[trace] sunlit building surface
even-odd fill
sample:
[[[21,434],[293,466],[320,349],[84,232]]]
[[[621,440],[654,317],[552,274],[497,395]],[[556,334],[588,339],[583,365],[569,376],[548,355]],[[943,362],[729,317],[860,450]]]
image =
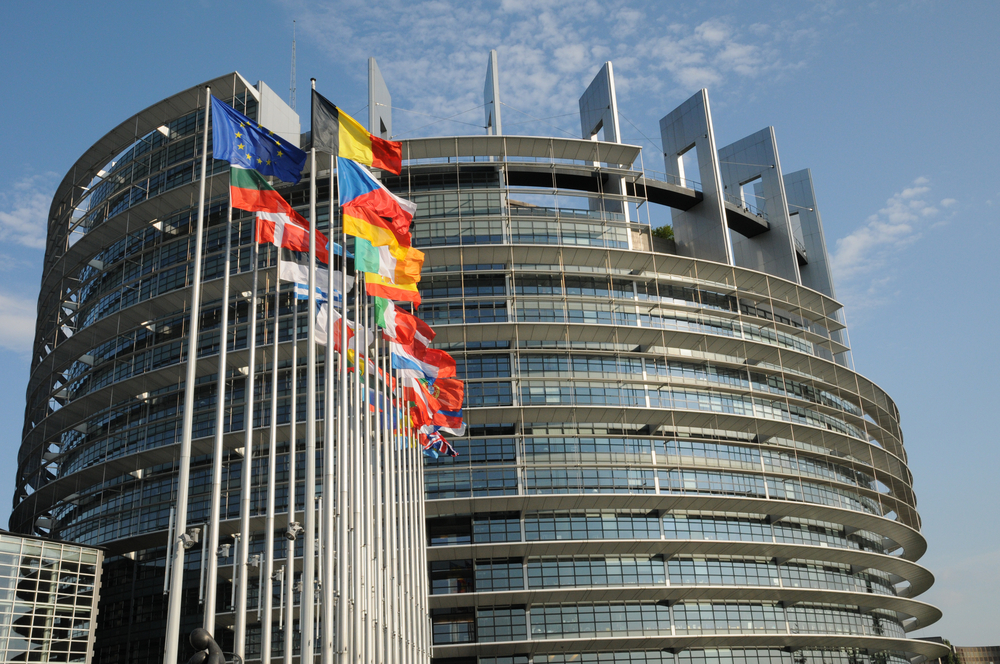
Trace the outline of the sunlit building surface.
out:
[[[572,662],[651,664],[899,663],[922,656],[939,657],[944,647],[907,636],[939,619],[940,611],[918,599],[934,579],[917,561],[925,551],[896,405],[877,385],[853,370],[841,304],[837,303],[810,172],[783,173],[772,128],[719,148],[704,90],[664,117],[660,127],[664,158],[620,141],[613,72],[607,63],[581,98],[581,139],[504,135],[496,58],[490,58],[485,93],[487,135],[404,140],[402,175],[381,174],[388,188],[418,203],[413,243],[427,253],[419,314],[437,330],[436,344],[454,354],[466,386],[467,436],[453,441],[461,456],[426,461],[426,491],[435,661],[452,664],[560,664]],[[95,662],[158,662],[162,658],[165,609],[163,573],[180,435],[186,319],[203,114],[196,86],[142,111],[99,140],[66,175],[53,203],[11,529],[108,547]],[[218,161],[210,181],[189,525],[207,521],[229,166]],[[237,532],[244,413],[251,218],[237,210],[232,233],[233,261],[223,509],[225,535]],[[211,82],[220,97],[286,137],[300,134],[298,118],[272,91],[231,74]],[[279,383],[279,514],[287,511],[291,361],[283,360]],[[183,634],[201,623],[199,567],[211,556],[232,567],[229,551],[207,552],[199,544],[188,551]],[[261,297],[259,344],[268,344],[274,315],[282,317],[281,345],[292,345],[292,299]],[[371,124],[391,136],[391,101],[379,76],[370,93]],[[255,428],[270,426],[270,363],[259,361]],[[221,574],[218,625],[233,625],[230,575]],[[261,294],[274,277],[274,253],[261,251]],[[263,456],[254,483],[253,516],[263,515]],[[308,184],[281,189],[295,207],[308,203]],[[251,618],[248,658],[259,659],[259,621]],[[300,380],[298,417],[304,421],[305,384]],[[263,552],[263,532],[255,532],[250,551]],[[329,180],[320,180],[320,201],[330,197]],[[320,206],[320,229],[330,222],[325,203]]]
[[[21,536],[0,530],[0,662],[90,662],[93,649],[95,619],[97,614],[103,552],[96,548]]]

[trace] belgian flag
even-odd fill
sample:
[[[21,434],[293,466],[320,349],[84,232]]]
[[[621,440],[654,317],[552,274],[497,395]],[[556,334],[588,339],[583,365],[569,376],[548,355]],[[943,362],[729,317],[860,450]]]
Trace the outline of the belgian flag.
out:
[[[348,159],[376,168],[387,170],[398,175],[401,171],[401,142],[386,140],[372,135],[359,123],[313,89],[312,94],[312,145],[316,150]]]

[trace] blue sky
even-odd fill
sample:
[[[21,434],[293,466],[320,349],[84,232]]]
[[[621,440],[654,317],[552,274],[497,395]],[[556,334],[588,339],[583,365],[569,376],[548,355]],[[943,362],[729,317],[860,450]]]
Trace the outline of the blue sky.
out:
[[[646,168],[660,170],[657,120],[702,86],[709,89],[718,144],[725,145],[769,125],[774,125],[784,172],[811,167],[834,268],[838,297],[846,304],[856,368],[888,390],[902,412],[904,433],[929,549],[922,562],[938,577],[935,587],[921,598],[942,608],[945,619],[918,635],[944,635],[962,646],[995,644],[1000,590],[1000,545],[997,435],[987,420],[1000,406],[991,377],[1000,374],[996,342],[1000,190],[997,165],[1000,43],[1000,8],[995,2],[647,2],[511,0],[497,3],[432,1],[340,2],[281,1],[240,3],[181,0],[170,3],[7,3],[0,31],[1,80],[7,95],[0,109],[0,384],[0,453],[7,462],[0,474],[0,523],[6,523],[16,467],[47,211],[55,186],[81,153],[119,122],[163,97],[232,70],[288,94],[292,19],[297,19],[299,108],[306,107],[311,76],[325,95],[365,119],[368,56],[376,56],[394,99],[393,128],[398,136],[483,133],[482,92],[488,49],[498,49],[505,134],[579,135],[577,99],[605,60],[614,61],[624,141],[644,146]]]

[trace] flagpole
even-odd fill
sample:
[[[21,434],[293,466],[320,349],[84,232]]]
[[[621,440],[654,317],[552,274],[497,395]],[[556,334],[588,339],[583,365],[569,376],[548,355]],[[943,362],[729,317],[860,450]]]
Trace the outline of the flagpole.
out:
[[[347,431],[347,420],[348,412],[346,383],[347,367],[346,360],[347,346],[346,323],[347,318],[346,305],[347,297],[345,281],[342,303],[341,338],[341,357],[339,389],[339,425],[336,467],[338,496],[337,503],[337,540],[336,544],[337,558],[337,608],[336,625],[337,651],[339,664],[347,664],[351,660],[349,648],[349,607],[348,576],[349,572],[347,551],[349,544],[349,457],[349,449]],[[346,236],[342,229],[341,235],[342,245],[345,253],[343,265],[346,272],[346,253],[347,249]],[[338,194],[340,185],[340,169],[338,160],[337,177]],[[361,288],[360,284],[356,278],[354,289]],[[331,216],[332,214],[332,194],[331,190]]]
[[[375,458],[371,468],[374,489],[375,523],[373,542],[375,554],[373,600],[373,607],[375,611],[375,635],[374,662],[385,662],[385,645],[381,634],[385,629],[385,615],[383,609],[385,605],[385,586],[383,572],[385,561],[385,539],[382,535],[382,520],[385,511],[382,504],[383,497],[382,488],[382,425],[384,402],[379,376],[380,369],[378,321],[372,320],[372,331],[376,335],[372,347],[372,359],[371,364],[375,373],[373,377],[375,396],[375,421],[372,427],[372,441]]]
[[[296,472],[297,402],[298,320],[298,303],[297,294],[293,288],[292,304],[293,310],[291,377],[291,396],[289,442],[288,511],[286,539],[286,578],[284,579],[287,602],[285,609],[285,626],[283,636],[284,664],[292,664],[294,645],[294,596],[295,542],[297,535],[292,525],[295,521],[296,509]]]
[[[420,536],[417,546],[420,573],[418,577],[421,587],[421,612],[419,618],[421,640],[423,644],[423,662],[429,662],[432,644],[429,629],[429,612],[428,608],[429,594],[429,581],[428,577],[429,569],[427,558],[427,546],[425,530],[422,526],[426,523],[424,472],[424,456],[418,449],[417,462],[417,487],[418,491],[417,506],[417,532]]]
[[[354,507],[354,538],[351,559],[354,566],[353,592],[354,598],[354,662],[361,662],[364,655],[364,614],[363,609],[365,581],[364,576],[364,501],[362,476],[363,442],[361,438],[361,409],[363,405],[361,399],[360,365],[361,361],[361,342],[355,334],[354,341],[354,356],[355,360],[354,377],[351,386],[354,395],[353,424],[351,434],[355,442],[352,447],[354,454],[352,470]],[[360,287],[354,289],[354,309],[355,329],[360,325],[361,317]]]
[[[395,493],[392,480],[393,473],[392,450],[395,417],[389,346],[386,342],[382,360],[383,367],[386,417],[383,427],[385,433],[383,448],[386,471],[384,476],[386,490],[385,504],[386,508],[385,525],[386,540],[385,581],[386,605],[386,659],[394,658],[399,661],[396,646],[397,623],[395,617],[395,569],[394,565],[395,545],[394,529],[395,525]]]
[[[404,476],[405,469],[402,451],[405,446],[405,439],[402,419],[405,415],[401,403],[398,415],[400,419],[396,445],[394,445],[397,490],[398,542],[399,557],[397,562],[398,572],[397,582],[398,590],[401,662],[408,663],[408,596],[406,590],[406,561],[405,502],[406,498]]]
[[[365,520],[366,543],[367,551],[365,560],[367,585],[365,598],[366,620],[366,664],[374,664],[376,632],[377,598],[375,594],[377,586],[376,562],[377,558],[376,533],[379,512],[374,484],[378,476],[375,461],[372,421],[372,392],[369,385],[372,370],[371,355],[368,349],[368,330],[375,329],[370,317],[367,297],[362,299],[362,304],[366,346],[362,387],[364,407],[363,411],[364,425],[363,434],[365,457],[363,466],[365,482],[365,503],[370,517]]]
[[[359,294],[360,314],[356,309],[356,318],[364,328],[364,346],[362,354],[362,342],[358,342],[357,347],[358,360],[357,370],[360,393],[359,433],[362,445],[361,472],[363,499],[362,504],[367,514],[362,523],[364,536],[363,547],[364,593],[363,599],[364,655],[362,662],[369,664],[372,652],[372,587],[374,579],[372,573],[372,559],[374,551],[372,545],[372,497],[371,477],[372,461],[370,431],[370,395],[368,387],[369,356],[368,347],[368,314],[367,299]]]
[[[386,416],[384,425],[385,435],[384,445],[385,471],[384,475],[386,491],[385,503],[386,507],[385,523],[387,552],[386,561],[386,570],[387,646],[386,661],[401,661],[397,646],[398,624],[396,613],[398,604],[396,594],[396,573],[395,562],[397,550],[396,541],[396,513],[395,468],[393,453],[395,422],[395,406],[389,361],[390,355],[386,351],[383,361],[384,386],[386,395]]]
[[[315,467],[316,445],[316,317],[317,313],[316,298],[316,167],[315,148],[310,149],[310,189],[309,218],[310,224],[308,298],[309,306],[307,353],[307,404],[305,466],[304,538],[302,584],[300,607],[300,620],[302,637],[300,661],[304,664],[314,662],[314,644],[315,638],[313,620],[315,563],[315,512],[313,505],[316,488]],[[315,79],[311,79],[313,89],[315,89]]]
[[[402,549],[405,553],[404,560],[403,578],[406,582],[404,588],[405,595],[404,604],[406,611],[406,627],[407,649],[405,661],[414,664],[414,649],[413,608],[415,600],[412,593],[412,579],[411,556],[412,544],[410,540],[410,523],[412,516],[410,512],[411,502],[411,489],[409,481],[409,456],[408,452],[411,442],[407,434],[403,447],[400,451],[402,472],[401,477],[403,484],[403,531],[404,543]],[[409,426],[407,422],[407,433],[409,433]]]
[[[222,307],[220,325],[220,340],[217,385],[217,402],[216,409],[210,508],[209,532],[205,534],[209,539],[209,558],[207,568],[204,613],[204,629],[214,636],[217,605],[218,562],[218,552],[220,538],[222,469],[224,456],[224,443],[227,384],[227,368],[231,258],[232,216],[232,197],[230,188],[230,198],[227,213],[225,248],[223,268]]]
[[[402,509],[402,528],[403,544],[402,549],[405,553],[403,563],[402,578],[406,580],[403,587],[404,593],[405,621],[404,625],[407,645],[405,661],[413,664],[414,656],[413,604],[415,599],[412,595],[412,579],[411,558],[410,523],[411,517],[410,510],[411,502],[409,476],[409,461],[407,452],[411,443],[410,426],[410,419],[408,416],[404,422],[406,434],[400,454],[402,491],[403,498]]]
[[[270,662],[272,649],[273,573],[274,562],[273,558],[274,540],[276,466],[277,454],[277,418],[280,321],[280,280],[277,276],[277,261],[275,265],[276,273],[274,303],[274,330],[271,385],[270,434],[268,454],[268,466],[265,526],[265,557],[263,574],[264,578],[263,616],[261,650],[261,661],[265,664]],[[277,248],[278,260],[280,260],[280,248]],[[261,606],[261,598],[258,598],[258,606]]]
[[[164,664],[175,664],[178,660],[178,651],[180,644],[180,625],[184,567],[185,547],[177,540],[186,535],[190,471],[191,446],[200,316],[203,236],[205,209],[205,194],[207,175],[207,161],[211,90],[210,86],[206,86],[205,109],[198,211],[195,233],[194,260],[187,351],[187,360],[181,445],[179,451],[177,489],[177,516],[172,560],[167,562],[171,567],[164,654]]]
[[[234,653],[245,661],[248,580],[247,567],[249,550],[251,546],[250,517],[252,487],[254,403],[255,391],[257,325],[258,251],[255,229],[257,219],[253,217],[251,236],[252,283],[248,311],[248,368],[245,391],[243,466],[242,470],[240,512],[240,530],[243,545],[239,551],[239,583],[234,628]]]
[[[333,317],[335,293],[335,275],[333,183],[334,156],[330,158],[330,193],[328,203],[328,278],[327,291],[328,313],[325,375],[326,381],[327,407],[324,417],[324,467],[323,496],[325,504],[322,527],[324,556],[323,561],[323,575],[324,583],[321,589],[322,631],[321,660],[324,664],[332,664],[334,655],[333,631],[334,619],[333,591],[335,586],[334,578],[335,526],[336,495],[335,454],[338,447],[335,440],[335,423],[338,419],[340,394],[336,387],[335,373],[338,363],[344,364],[344,340],[342,336],[340,356],[336,353]],[[346,297],[346,279],[341,282],[342,297]],[[346,246],[342,262],[346,265]]]
[[[413,570],[412,591],[416,596],[413,605],[414,621],[415,659],[419,662],[423,661],[424,646],[422,636],[422,620],[423,602],[420,564],[418,532],[419,508],[418,504],[420,487],[417,486],[418,466],[422,454],[416,428],[414,427],[409,451],[410,463],[411,505],[410,509],[411,519],[410,525],[411,539],[411,565]]]

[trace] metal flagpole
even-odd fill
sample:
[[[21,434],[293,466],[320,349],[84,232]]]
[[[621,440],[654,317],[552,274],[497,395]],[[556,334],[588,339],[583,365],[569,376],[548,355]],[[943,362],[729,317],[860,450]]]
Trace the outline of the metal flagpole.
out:
[[[357,362],[356,371],[360,392],[359,429],[361,448],[361,458],[362,504],[367,514],[361,523],[363,538],[362,548],[363,556],[360,561],[363,571],[364,594],[362,598],[363,622],[363,655],[362,662],[369,664],[372,650],[371,627],[373,616],[371,610],[371,594],[373,578],[371,574],[371,562],[373,550],[371,544],[372,519],[371,462],[371,452],[368,381],[369,357],[367,341],[368,315],[367,300],[359,295],[360,310],[356,310],[357,325],[364,330],[364,347],[358,341],[356,353]]]
[[[404,660],[412,664],[414,660],[413,655],[413,604],[415,599],[412,595],[412,586],[411,551],[412,545],[410,541],[410,494],[408,452],[410,441],[409,416],[404,409],[404,430],[403,444],[400,450],[400,464],[401,468],[400,477],[402,485],[401,523],[402,549],[404,556],[402,562],[403,596],[403,604],[405,608],[404,621],[404,628],[406,648]]]
[[[415,429],[411,429],[411,437],[410,444],[407,450],[408,461],[409,503],[409,531],[410,553],[409,557],[412,574],[409,578],[410,584],[410,591],[413,597],[412,606],[412,638],[414,643],[413,652],[414,661],[419,663],[422,659],[422,643],[420,637],[420,615],[422,601],[419,582],[420,572],[417,555],[417,508],[416,465],[418,461],[419,445]]]
[[[321,628],[321,606],[320,608],[321,594],[324,582],[323,575],[324,570],[322,565],[323,543],[323,509],[324,501],[322,496],[317,496],[314,501],[314,508],[318,516],[317,523],[317,535],[314,555],[318,560],[315,586],[316,590],[313,597],[313,601],[316,606],[315,620],[314,629],[318,635]]]
[[[404,524],[406,545],[405,549],[406,553],[404,578],[406,579],[406,591],[409,599],[406,603],[408,624],[407,635],[409,646],[407,660],[414,664],[416,660],[416,634],[414,618],[417,599],[414,590],[414,573],[412,555],[413,548],[412,535],[412,458],[411,449],[413,444],[412,435],[412,429],[409,429],[406,444],[402,451],[404,472],[403,479],[405,483]]]
[[[392,531],[395,513],[393,504],[394,496],[392,481],[391,437],[392,433],[392,395],[390,391],[391,381],[388,370],[388,353],[384,352],[381,358],[384,417],[381,426],[383,435],[381,446],[384,470],[382,477],[384,489],[383,498],[383,536],[384,548],[383,569],[383,598],[384,640],[385,644],[383,661],[397,660],[394,645],[393,594],[393,576],[392,557],[394,549]]]
[[[411,591],[414,595],[413,610],[413,636],[415,644],[414,655],[416,661],[422,662],[423,658],[422,627],[422,612],[423,604],[420,562],[419,558],[418,527],[419,512],[417,503],[419,491],[416,481],[418,472],[417,468],[422,452],[415,427],[412,431],[411,445],[409,449],[410,465],[409,475],[411,504],[410,509],[410,516],[411,568],[413,572]]]
[[[373,447],[372,414],[372,392],[369,387],[370,373],[373,369],[371,362],[371,354],[366,346],[364,372],[362,384],[364,407],[363,411],[364,423],[363,437],[365,454],[364,466],[365,488],[365,504],[369,513],[365,523],[367,553],[365,558],[367,583],[365,599],[366,621],[366,664],[374,664],[376,615],[376,598],[374,594],[377,586],[375,534],[379,512],[375,496],[374,483],[378,476]],[[366,327],[365,338],[367,342],[368,330],[374,330],[375,326],[370,322],[368,300],[362,297],[363,318]]]
[[[353,574],[352,592],[354,613],[352,622],[353,640],[353,660],[359,662],[362,655],[363,636],[362,632],[363,562],[362,539],[363,523],[362,519],[361,464],[361,446],[359,426],[360,405],[358,376],[360,372],[356,366],[354,379],[351,386],[354,399],[352,411],[353,418],[352,423],[352,469],[353,529],[352,552],[351,558]],[[354,306],[356,322],[359,318],[360,306],[359,299],[360,286],[354,290]],[[356,365],[360,363],[360,343],[355,336],[355,355]]]
[[[407,601],[405,605],[407,609],[407,637],[409,646],[407,660],[413,664],[416,662],[416,650],[415,609],[417,600],[414,590],[414,575],[412,555],[413,548],[412,535],[412,469],[411,448],[413,444],[412,437],[412,429],[408,429],[408,436],[402,453],[403,461],[403,480],[405,484],[404,496],[405,496],[404,508],[405,552],[406,552],[404,578],[406,582]]]
[[[336,536],[337,570],[336,574],[337,624],[336,634],[337,642],[336,650],[340,664],[345,664],[350,661],[349,643],[348,596],[348,525],[349,513],[348,506],[349,486],[347,424],[348,409],[346,384],[347,380],[346,349],[346,305],[347,297],[345,285],[341,326],[341,357],[339,389],[339,425],[336,466],[338,495],[337,502]],[[342,245],[345,252],[343,265],[346,271],[346,234],[341,231]],[[357,278],[353,288],[358,289],[362,286]],[[340,171],[338,162],[337,176],[338,192]],[[331,216],[333,211],[331,202]]]
[[[254,403],[255,391],[257,325],[258,253],[258,245],[255,232],[256,217],[253,217],[251,236],[252,285],[248,310],[248,369],[245,392],[244,435],[243,463],[241,485],[240,518],[240,530],[243,545],[239,552],[239,568],[240,572],[234,628],[234,652],[245,661],[247,596],[249,575],[247,573],[248,555],[251,546],[250,517],[252,487]]]
[[[280,278],[276,278],[274,301],[274,330],[271,385],[270,431],[268,455],[268,465],[265,528],[265,555],[263,572],[264,582],[264,598],[258,598],[258,606],[263,602],[263,616],[261,650],[261,661],[266,664],[271,658],[273,594],[275,497],[277,446],[277,421],[280,315]],[[280,247],[277,252],[280,261]],[[277,272],[277,261],[275,265]]]
[[[336,390],[335,368],[344,362],[343,337],[341,343],[341,351],[339,357],[336,351],[333,319],[336,275],[335,271],[334,232],[333,173],[335,157],[330,158],[330,193],[328,203],[328,280],[327,289],[328,313],[326,359],[326,380],[327,408],[325,414],[323,495],[325,503],[322,526],[324,555],[323,560],[323,575],[324,583],[321,589],[322,628],[321,661],[325,664],[332,664],[334,655],[333,629],[334,619],[333,591],[334,587],[335,501],[336,492],[335,481],[335,451],[337,447],[335,440],[335,425],[339,412],[340,390]],[[346,298],[346,279],[341,279],[342,298]],[[342,263],[346,266],[346,245]]]
[[[286,538],[285,594],[287,598],[285,610],[285,623],[283,636],[284,664],[292,664],[294,645],[294,597],[295,541],[298,536],[294,527],[296,511],[296,465],[297,407],[298,317],[298,301],[296,292],[293,287],[292,305],[293,310],[291,376],[290,375],[291,395],[289,446],[288,511]]]
[[[300,662],[311,664],[314,660],[314,632],[313,621],[315,526],[315,512],[312,507],[316,490],[315,481],[316,433],[316,362],[315,325],[317,312],[316,293],[316,154],[314,146],[310,151],[310,191],[309,218],[310,224],[308,298],[309,306],[307,354],[307,376],[305,474],[304,537],[302,585],[300,608],[300,620],[302,635]],[[310,81],[315,91],[315,77]]]
[[[194,259],[187,352],[187,360],[182,431],[179,459],[177,494],[177,525],[172,560],[167,562],[172,569],[167,615],[167,625],[165,637],[164,662],[170,664],[177,663],[180,640],[180,622],[184,567],[185,547],[177,540],[186,535],[190,469],[191,445],[200,316],[203,236],[205,209],[205,197],[211,89],[205,86],[205,113],[201,165],[201,179],[199,187],[199,203],[195,234]]]
[[[397,390],[394,383],[391,391],[393,399],[393,424],[389,452],[392,467],[390,476],[393,494],[393,518],[391,523],[392,565],[392,587],[395,661],[403,662],[404,634],[402,595],[401,562],[400,548],[402,544],[400,527],[402,523],[400,469],[398,449],[401,443],[401,426]],[[389,371],[392,372],[390,355]]]
[[[394,525],[395,511],[393,503],[394,495],[392,488],[391,455],[393,411],[393,396],[391,392],[391,379],[388,362],[389,356],[387,343],[381,359],[383,374],[383,401],[384,415],[382,427],[383,433],[382,448],[385,471],[382,476],[384,481],[384,496],[383,501],[384,509],[383,522],[384,528],[383,597],[385,628],[385,653],[384,662],[395,655],[394,634],[395,636],[394,605],[392,601],[393,585],[393,574],[392,557],[394,549],[391,529]]]
[[[222,304],[217,387],[217,397],[210,506],[210,519],[208,529],[209,554],[204,609],[204,628],[214,636],[217,605],[218,559],[217,553],[220,539],[222,468],[224,457],[224,437],[228,370],[227,369],[231,257],[232,219],[232,203],[231,192],[227,214],[225,248],[223,270]]]
[[[417,533],[420,537],[417,543],[419,578],[421,586],[421,612],[419,618],[421,639],[423,644],[423,662],[429,662],[432,645],[429,629],[429,615],[428,604],[430,591],[428,575],[429,569],[427,558],[427,545],[424,525],[426,521],[424,473],[424,458],[418,449],[417,462],[417,486],[418,490],[417,503],[418,514],[416,521]]]
[[[382,410],[384,401],[379,378],[380,364],[379,360],[380,348],[377,321],[373,314],[372,329],[374,336],[372,358],[369,369],[375,373],[372,377],[374,393],[374,422],[371,428],[374,460],[371,471],[374,494],[372,503],[375,509],[373,540],[374,561],[373,578],[373,610],[375,615],[373,661],[384,662],[386,658],[382,633],[385,625],[384,612],[384,578],[383,574],[384,556],[384,538],[382,534],[383,522],[382,460],[381,445],[383,440],[382,431]]]

